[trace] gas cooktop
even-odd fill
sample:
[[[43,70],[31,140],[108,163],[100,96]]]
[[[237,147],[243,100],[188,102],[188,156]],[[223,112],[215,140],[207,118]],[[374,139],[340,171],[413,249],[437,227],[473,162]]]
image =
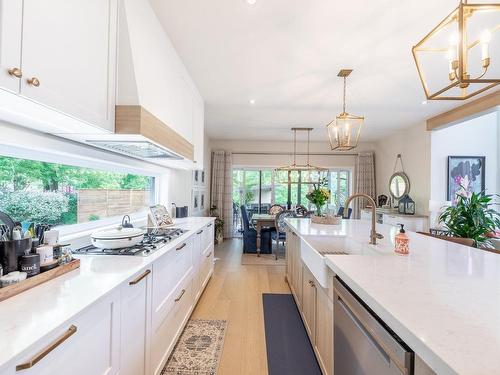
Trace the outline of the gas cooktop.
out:
[[[135,246],[115,249],[98,248],[92,245],[77,249],[73,251],[74,254],[83,255],[117,255],[140,256],[148,256],[157,250],[165,244],[171,241],[187,232],[187,230],[176,228],[167,228],[163,229],[155,228],[145,228],[145,233],[143,241]]]

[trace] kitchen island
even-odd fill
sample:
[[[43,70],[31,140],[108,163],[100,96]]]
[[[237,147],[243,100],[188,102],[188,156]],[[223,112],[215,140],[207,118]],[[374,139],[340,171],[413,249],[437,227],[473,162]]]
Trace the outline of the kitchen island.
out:
[[[176,226],[188,230],[185,234],[173,240],[148,256],[82,255],[80,268],[0,303],[0,374],[15,374],[19,366],[31,362],[32,366],[23,372],[27,374],[65,374],[69,367],[72,374],[126,374],[159,373],[171,349],[213,272],[213,217],[193,217],[176,220]],[[41,358],[40,354],[60,338],[66,339]],[[84,367],[82,361],[89,360],[89,354],[93,360]],[[129,342],[119,343],[127,337]],[[86,347],[90,350],[78,351]]]
[[[326,290],[332,287],[324,276],[321,261],[330,272],[342,280],[359,298],[437,374],[470,374],[477,375],[498,373],[500,366],[500,277],[500,255],[409,232],[410,242],[410,255],[402,256],[392,252],[397,228],[377,223],[377,231],[385,236],[377,245],[368,245],[370,222],[358,220],[344,220],[341,225],[333,226],[313,224],[307,219],[287,219],[288,228],[299,240],[301,259],[308,270]]]

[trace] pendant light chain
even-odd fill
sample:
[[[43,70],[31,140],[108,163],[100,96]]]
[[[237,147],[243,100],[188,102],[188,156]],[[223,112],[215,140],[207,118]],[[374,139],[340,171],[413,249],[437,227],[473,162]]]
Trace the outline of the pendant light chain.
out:
[[[344,78],[343,97],[343,113],[346,113],[346,78],[344,75],[343,79]]]
[[[294,131],[294,160],[293,165],[296,165],[296,129],[292,130]]]
[[[310,154],[309,155],[310,149],[310,130],[308,130],[307,133],[308,136],[307,141],[307,166],[311,165],[310,164],[310,158],[309,160]]]

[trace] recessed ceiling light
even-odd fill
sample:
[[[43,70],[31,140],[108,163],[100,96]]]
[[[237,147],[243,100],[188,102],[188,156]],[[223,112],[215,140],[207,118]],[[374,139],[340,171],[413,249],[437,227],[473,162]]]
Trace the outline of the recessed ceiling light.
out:
[[[422,100],[422,105],[426,105],[427,103],[427,102],[425,99],[423,102]]]
[[[253,99],[252,99],[249,101],[251,105],[254,105],[255,104],[255,100]]]
[[[251,5],[254,5],[256,2],[256,0],[246,0],[247,3]]]

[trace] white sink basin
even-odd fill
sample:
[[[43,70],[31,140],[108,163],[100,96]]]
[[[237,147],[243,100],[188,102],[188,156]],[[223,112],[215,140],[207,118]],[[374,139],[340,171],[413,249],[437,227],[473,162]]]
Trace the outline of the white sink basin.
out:
[[[348,237],[332,236],[310,236],[306,235],[301,238],[300,250],[301,258],[323,288],[329,287],[328,282],[328,277],[329,269],[324,261],[325,255],[335,255],[339,256],[354,255],[379,255],[392,254],[392,249],[382,245],[370,245],[367,238],[366,242],[361,242]]]

